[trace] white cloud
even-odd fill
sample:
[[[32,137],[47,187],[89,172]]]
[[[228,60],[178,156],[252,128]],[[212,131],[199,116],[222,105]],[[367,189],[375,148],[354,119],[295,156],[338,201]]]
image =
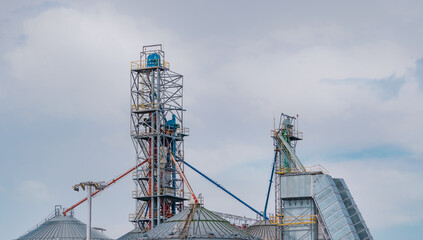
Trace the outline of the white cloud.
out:
[[[38,181],[32,180],[29,180],[22,182],[19,189],[21,194],[27,198],[30,199],[41,202],[46,202],[50,200],[51,198],[47,186],[43,183]]]
[[[17,104],[13,107],[26,110],[32,118],[44,115],[72,119],[102,119],[102,121],[110,121],[110,119],[126,117],[126,112],[128,103],[129,61],[138,59],[138,53],[141,48],[141,43],[151,42],[155,39],[169,38],[165,34],[156,29],[150,21],[146,20],[135,19],[117,14],[106,4],[98,4],[98,11],[84,11],[68,8],[54,8],[46,10],[37,16],[24,22],[23,34],[27,37],[23,45],[11,51],[7,57],[14,80],[2,83],[2,88],[8,90],[8,97]]]
[[[254,163],[264,155],[266,155],[266,149],[262,149],[258,146],[254,144],[245,144],[237,142],[226,141],[221,143],[217,147],[209,148],[203,147],[198,149],[194,149],[190,147],[187,147],[188,152],[187,161],[195,165],[200,169],[206,169],[210,173],[218,173],[230,169],[234,168],[238,168],[243,165],[248,164]]]
[[[353,34],[341,24],[318,27],[294,26],[289,29],[275,29],[264,35],[252,33],[252,37],[229,43],[228,37],[213,33],[195,43],[190,38],[190,33],[172,33],[139,15],[125,16],[116,12],[107,4],[101,3],[92,10],[81,10],[77,8],[51,8],[24,22],[25,40],[22,45],[12,50],[7,57],[14,79],[0,82],[0,95],[17,112],[28,112],[29,117],[50,116],[78,120],[109,121],[115,118],[128,119],[129,97],[129,61],[137,58],[142,44],[163,43],[172,69],[185,75],[185,102],[189,112],[185,115],[193,133],[187,140],[186,151],[187,161],[213,177],[237,195],[255,206],[263,206],[273,153],[271,143],[261,140],[267,138],[272,125],[272,116],[278,116],[281,111],[291,114],[300,113],[300,129],[305,131],[305,141],[299,145],[299,154],[319,155],[358,150],[380,144],[399,145],[417,154],[422,153],[422,130],[420,126],[423,119],[422,96],[412,75],[414,60],[423,53],[390,39],[354,42],[360,37]],[[393,223],[404,223],[419,219],[420,209],[414,212],[410,206],[423,199],[421,194],[402,187],[409,182],[415,182],[417,188],[421,188],[419,175],[402,170],[393,170],[392,166],[375,166],[360,162],[325,164],[336,176],[345,177],[364,216],[371,226],[381,228],[391,226],[387,219],[394,208],[399,204],[403,213]],[[399,89],[398,96],[388,100],[380,99],[374,89],[353,85],[331,84],[320,79],[340,80],[354,77],[374,79],[382,79],[393,75],[406,78],[405,84]],[[197,176],[193,176],[196,193],[207,193],[206,205],[216,210],[243,215],[247,210]],[[37,181],[26,181],[21,187],[25,193],[42,202],[50,199],[46,186]],[[125,229],[118,224],[111,229],[117,235]],[[105,139],[110,148],[120,146],[111,139]],[[395,186],[399,194],[395,195],[390,186]],[[341,39],[351,38],[347,45]],[[258,162],[264,167],[256,168]],[[196,29],[204,33],[207,29]]]
[[[278,41],[279,44],[287,44],[297,46],[297,45],[314,44],[320,43],[321,44],[326,44],[332,42],[341,40],[341,39],[345,41],[347,37],[351,37],[347,33],[343,28],[336,24],[331,25],[311,26],[303,26],[290,29],[278,29],[270,33],[270,36]]]
[[[383,229],[400,224],[408,224],[423,220],[423,206],[420,204],[423,200],[423,175],[419,172],[405,168],[396,162],[387,161],[381,164],[380,160],[368,159],[363,159],[358,161],[340,162],[336,163],[330,162],[323,162],[324,166],[331,172],[333,177],[339,177],[344,178],[363,216],[370,228]],[[417,170],[422,167],[414,166]]]
[[[239,54],[231,58],[217,73],[213,73],[213,79],[203,79],[213,84],[217,91],[205,91],[200,94],[217,96],[216,104],[221,104],[221,109],[226,110],[225,106],[234,102],[236,107],[231,114],[238,114],[254,118],[271,117],[272,113],[282,111],[293,114],[300,112],[302,124],[310,129],[306,134],[312,144],[319,148],[325,145],[325,150],[341,143],[340,149],[355,147],[365,147],[371,144],[384,144],[388,143],[399,144],[406,148],[415,145],[412,150],[422,152],[416,147],[422,143],[421,134],[418,121],[423,117],[420,103],[423,99],[412,76],[415,59],[408,55],[407,51],[403,46],[390,42],[377,42],[363,45],[341,48],[317,46],[303,49],[297,52],[284,54],[284,51],[268,52],[257,52],[247,56]],[[399,94],[388,100],[380,98],[378,89],[353,84],[349,85],[329,84],[321,79],[343,79],[355,77],[378,80],[391,77],[393,75],[402,78],[406,81],[399,90]],[[397,138],[400,133],[413,138]],[[357,132],[364,132],[366,137],[362,138]],[[327,134],[325,141],[317,140]],[[228,103],[222,102],[218,99],[226,99]],[[214,76],[225,76],[220,78]]]

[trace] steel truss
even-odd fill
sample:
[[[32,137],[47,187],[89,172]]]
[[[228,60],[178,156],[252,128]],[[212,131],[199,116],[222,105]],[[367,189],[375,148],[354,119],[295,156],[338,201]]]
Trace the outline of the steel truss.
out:
[[[170,157],[170,152],[183,170],[184,148],[184,137],[188,135],[188,130],[183,127],[183,76],[170,70],[169,63],[165,62],[165,54],[161,45],[144,46],[140,56],[140,61],[131,62],[131,119],[130,128],[132,140],[136,151],[136,164],[148,160],[135,171],[132,178],[137,185],[132,197],[136,200],[136,208],[134,213],[129,216],[131,222],[133,222],[137,231],[144,232],[153,228],[182,210],[184,205],[184,200],[187,200],[183,182],[177,172],[175,165]]]
[[[275,161],[274,168],[275,173],[280,173],[282,169],[289,169],[304,168],[298,160],[298,165],[302,166],[296,166],[296,162],[294,157],[297,141],[302,140],[303,134],[297,130],[297,118],[282,113],[280,117],[279,128],[272,130],[272,136],[274,144],[275,157]],[[280,191],[281,186],[280,185],[281,179],[281,174],[276,174],[275,179],[275,216],[284,216],[283,203]],[[283,230],[287,226],[278,226],[276,235],[281,237],[279,238],[283,240]],[[284,140],[294,152],[292,154],[288,151],[287,146],[284,145]]]

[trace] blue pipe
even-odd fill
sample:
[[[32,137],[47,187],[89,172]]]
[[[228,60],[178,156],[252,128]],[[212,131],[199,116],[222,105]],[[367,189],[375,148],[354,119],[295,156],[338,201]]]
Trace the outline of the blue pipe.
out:
[[[219,184],[214,181],[198,170],[191,165],[189,164],[185,161],[183,161],[186,165],[199,174],[208,180],[212,183],[216,185],[216,186],[224,191],[237,200],[254,212],[264,218],[267,219],[263,214],[259,212],[243,201],[227,190]]]
[[[277,154],[275,151],[275,156],[272,168],[271,176],[269,182],[270,182],[269,184],[266,200],[264,211],[264,216],[267,216],[267,209],[269,197],[271,189],[271,184],[272,186],[274,172],[275,166],[277,159]],[[267,217],[266,218],[267,220]]]

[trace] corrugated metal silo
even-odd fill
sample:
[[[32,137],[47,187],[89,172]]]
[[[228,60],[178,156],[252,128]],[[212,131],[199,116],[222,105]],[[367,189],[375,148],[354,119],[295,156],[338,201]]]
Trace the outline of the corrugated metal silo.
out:
[[[249,240],[258,239],[243,230],[233,225],[221,217],[198,204],[194,204],[179,213],[141,236],[141,239],[147,240],[170,239],[200,239],[204,240],[209,239],[240,239]],[[129,235],[125,235],[118,239],[120,240],[124,237]]]
[[[277,225],[271,224],[269,220],[259,220],[245,229],[245,231],[252,235],[256,237],[260,237],[263,240],[279,240],[279,238],[277,232]]]
[[[132,231],[131,231],[118,238],[117,240],[137,240],[142,238],[145,233],[138,232],[134,230]]]
[[[87,225],[73,217],[73,213],[66,216],[63,216],[61,209],[56,207],[55,213],[50,217],[43,223],[31,230],[27,233],[17,239],[18,240],[58,240],[86,240],[86,231]],[[91,228],[91,240],[108,240],[112,239],[97,231]]]

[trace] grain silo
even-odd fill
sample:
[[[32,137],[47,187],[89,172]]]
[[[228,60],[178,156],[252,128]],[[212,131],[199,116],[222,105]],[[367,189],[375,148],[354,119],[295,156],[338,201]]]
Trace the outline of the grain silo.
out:
[[[252,235],[253,236],[259,237],[263,240],[275,240],[279,239],[279,235],[277,233],[278,228],[276,224],[271,224],[269,220],[259,220],[245,229],[245,231]]]
[[[167,239],[247,239],[256,239],[255,237],[233,225],[226,220],[214,213],[208,210],[199,204],[193,204],[188,208],[186,208],[178,214],[151,230],[144,234],[143,233],[142,239],[150,240]]]
[[[56,206],[54,213],[50,217],[46,218],[44,222],[36,226],[22,236],[16,239],[17,240],[71,240],[86,240],[87,225],[73,217],[73,213],[71,212],[65,216],[62,214],[62,210],[61,206]],[[98,231],[91,228],[91,240],[109,240],[111,239]]]

